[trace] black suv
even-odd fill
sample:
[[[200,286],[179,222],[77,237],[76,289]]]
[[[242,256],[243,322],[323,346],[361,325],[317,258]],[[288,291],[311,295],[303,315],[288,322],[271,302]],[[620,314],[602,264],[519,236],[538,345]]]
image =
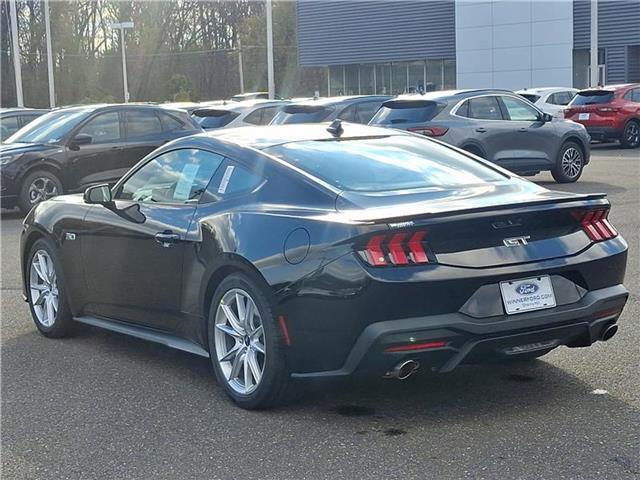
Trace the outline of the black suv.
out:
[[[89,185],[103,183],[114,183],[131,167],[155,148],[173,139],[203,131],[185,111],[153,105],[130,105],[94,105],[71,107],[53,111],[37,119],[11,136],[0,148],[0,173],[2,177],[0,199],[3,208],[19,207],[24,213],[41,201],[63,193],[71,193],[81,191]]]

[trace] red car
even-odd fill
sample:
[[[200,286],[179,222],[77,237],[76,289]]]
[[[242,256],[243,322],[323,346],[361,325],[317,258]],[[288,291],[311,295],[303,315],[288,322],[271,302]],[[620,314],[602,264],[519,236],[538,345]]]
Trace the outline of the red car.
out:
[[[592,140],[603,141],[619,140],[622,148],[637,148],[640,144],[640,84],[627,84],[623,85],[614,85],[579,91],[565,110],[565,118],[583,124],[586,128]]]

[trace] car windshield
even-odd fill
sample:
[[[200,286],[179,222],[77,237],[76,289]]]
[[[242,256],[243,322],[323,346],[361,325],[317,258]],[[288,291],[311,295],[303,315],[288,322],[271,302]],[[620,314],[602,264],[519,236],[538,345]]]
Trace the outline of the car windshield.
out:
[[[519,95],[532,103],[534,103],[540,99],[540,96],[535,94],[529,94],[521,93]]]
[[[6,140],[6,143],[57,143],[63,138],[84,119],[91,114],[92,109],[75,110],[69,111],[61,110],[49,113],[39,117],[15,133]]]
[[[608,103],[612,101],[614,96],[614,92],[610,91],[606,91],[591,91],[579,92],[574,98],[571,103],[571,105],[587,105]]]
[[[387,102],[379,109],[370,122],[371,125],[377,125],[426,122],[434,118],[442,108],[437,103],[430,101],[419,100],[417,101],[393,101]]]
[[[507,178],[499,172],[445,146],[418,137],[396,135],[398,136],[374,137],[333,141],[309,141],[295,142],[279,145],[265,149],[267,153],[271,154],[342,190],[350,191],[373,192],[418,189],[433,187],[447,188],[465,185],[499,181]]]

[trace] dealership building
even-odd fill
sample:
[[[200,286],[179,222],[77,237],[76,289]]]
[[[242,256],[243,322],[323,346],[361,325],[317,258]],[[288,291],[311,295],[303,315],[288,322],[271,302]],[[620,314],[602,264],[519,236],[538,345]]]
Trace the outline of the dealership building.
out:
[[[590,0],[514,0],[362,1],[346,0],[333,2],[298,0],[297,8],[299,65],[303,67],[327,67],[329,95],[350,94],[395,94],[423,89],[428,91],[455,88],[496,88],[519,89],[527,87],[562,86],[589,87],[591,4]],[[598,0],[598,55],[600,83],[640,82],[640,0]]]

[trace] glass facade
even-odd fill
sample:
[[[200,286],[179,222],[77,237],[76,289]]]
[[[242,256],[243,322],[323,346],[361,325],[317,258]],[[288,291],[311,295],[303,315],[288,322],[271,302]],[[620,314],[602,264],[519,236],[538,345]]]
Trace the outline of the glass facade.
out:
[[[363,94],[391,94],[395,95],[420,91],[431,91],[451,89],[456,88],[456,62],[452,59],[429,59],[420,61],[354,65],[338,65],[329,67],[328,84],[329,96]]]

